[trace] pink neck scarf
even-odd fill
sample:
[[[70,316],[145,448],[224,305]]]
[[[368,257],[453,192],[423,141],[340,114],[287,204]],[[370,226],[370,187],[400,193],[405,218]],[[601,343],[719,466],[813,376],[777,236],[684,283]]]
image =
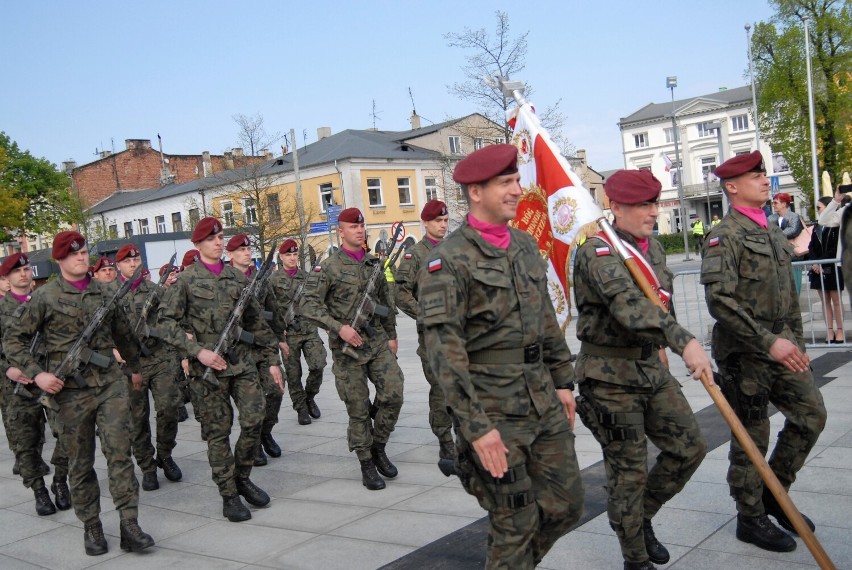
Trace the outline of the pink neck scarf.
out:
[[[73,281],[66,279],[66,282],[82,292],[90,285],[91,279],[88,275],[84,279],[77,281]]]
[[[355,252],[350,251],[342,246],[341,250],[347,255],[356,261],[360,262],[365,258],[366,252],[363,248]]]
[[[641,251],[647,257],[648,252],[649,248],[650,242],[649,238],[638,238],[634,236],[633,237]]]
[[[768,228],[768,221],[764,210],[760,208],[751,208],[739,206],[733,206],[731,207],[750,219],[763,228]]]
[[[287,269],[283,270],[291,277],[294,277],[298,271],[298,267],[296,267],[292,269]]]
[[[30,295],[19,295],[10,290],[9,293],[12,297],[20,303],[22,304],[26,302],[30,299]]]
[[[214,264],[209,264],[199,259],[199,261],[205,268],[218,277],[224,269],[224,263],[220,260]]]
[[[467,221],[469,226],[478,231],[483,239],[490,244],[501,249],[508,249],[511,239],[508,224],[502,225],[491,224],[474,218],[471,214],[467,214]]]
[[[426,238],[433,246],[436,245],[442,241],[433,239],[427,235]]]

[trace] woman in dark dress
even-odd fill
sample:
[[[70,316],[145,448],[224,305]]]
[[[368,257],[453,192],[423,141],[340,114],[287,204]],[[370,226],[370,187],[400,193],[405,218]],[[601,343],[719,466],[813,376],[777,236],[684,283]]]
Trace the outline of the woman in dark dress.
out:
[[[843,327],[843,309],[839,292],[844,289],[843,275],[838,271],[837,264],[813,264],[809,271],[810,288],[816,291],[819,296],[823,306],[826,325],[826,343],[841,343],[845,342]],[[814,229],[809,247],[808,258],[814,260],[833,259],[837,256],[840,227],[836,226],[832,227],[816,225]],[[831,197],[821,197],[816,208],[820,214],[831,201]]]

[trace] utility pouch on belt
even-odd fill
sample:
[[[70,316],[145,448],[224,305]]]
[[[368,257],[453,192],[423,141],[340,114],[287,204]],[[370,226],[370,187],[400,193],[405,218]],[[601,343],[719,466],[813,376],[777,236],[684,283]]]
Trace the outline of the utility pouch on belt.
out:
[[[81,350],[80,357],[80,364],[82,365],[89,364],[104,369],[108,368],[112,362],[113,358],[101,354],[86,347]]]
[[[597,412],[593,405],[588,399],[581,395],[576,397],[576,410],[585,426],[589,429],[596,441],[602,446],[606,446],[609,442],[606,437],[606,433],[602,425],[600,424]]]
[[[577,409],[580,414],[584,424],[588,427],[598,442],[603,446],[616,441],[640,441],[644,436],[644,418],[641,412],[611,412],[597,408],[589,399],[581,396],[577,400]],[[582,410],[580,401],[582,399]]]
[[[753,395],[744,394],[735,380],[741,375],[741,365],[737,356],[731,356],[726,361],[724,366],[718,373],[714,373],[714,381],[721,386],[722,392],[741,421],[746,426],[757,425],[768,418],[768,409],[769,399],[767,393],[760,393]]]

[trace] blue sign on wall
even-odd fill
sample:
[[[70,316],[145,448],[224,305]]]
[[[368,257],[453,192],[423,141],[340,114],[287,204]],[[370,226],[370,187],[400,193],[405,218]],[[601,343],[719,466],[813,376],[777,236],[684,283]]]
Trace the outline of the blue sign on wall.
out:
[[[771,196],[773,197],[780,193],[780,177],[776,175],[774,176],[770,176],[771,190]]]
[[[344,207],[337,205],[329,205],[326,212],[327,216],[328,225],[333,227],[338,224],[338,218]],[[325,230],[328,231],[328,229]]]
[[[310,234],[323,233],[329,233],[329,226],[328,222],[310,222]]]

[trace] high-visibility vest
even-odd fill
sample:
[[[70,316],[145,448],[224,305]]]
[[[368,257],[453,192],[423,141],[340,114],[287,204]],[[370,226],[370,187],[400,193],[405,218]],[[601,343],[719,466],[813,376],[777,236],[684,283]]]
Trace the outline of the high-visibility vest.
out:
[[[393,275],[393,269],[390,264],[390,259],[385,260],[385,271],[386,281],[389,283],[395,283],[394,273]]]
[[[692,225],[692,233],[695,235],[704,235],[705,231],[704,225],[701,220],[696,220]]]

